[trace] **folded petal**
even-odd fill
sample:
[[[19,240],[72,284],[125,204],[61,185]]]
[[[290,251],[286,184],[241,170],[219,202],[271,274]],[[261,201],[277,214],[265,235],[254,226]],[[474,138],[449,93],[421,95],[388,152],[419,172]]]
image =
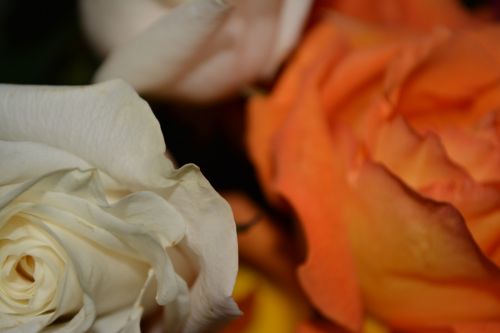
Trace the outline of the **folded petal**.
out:
[[[373,164],[364,164],[351,182],[352,196],[348,194],[344,202],[344,218],[349,228],[360,279],[367,307],[377,316],[396,326],[417,327],[423,324],[428,327],[450,326],[457,322],[479,322],[500,316],[500,270],[484,256],[472,238],[461,215],[451,206],[422,198],[410,190],[381,167]],[[377,200],[372,200],[376,194]]]
[[[89,164],[100,169],[115,179],[132,188],[156,187],[168,184],[164,178],[173,169],[172,164],[164,155],[166,149],[160,127],[149,107],[128,85],[121,81],[112,81],[96,85],[83,87],[44,87],[5,85],[0,86],[0,140],[9,141],[25,141],[42,144],[62,150],[83,160]],[[109,128],[117,129],[110,132]],[[35,168],[36,164],[30,166]]]
[[[447,117],[442,117],[443,109],[450,113],[453,119],[464,122],[463,115],[458,118],[457,111],[467,107],[466,103],[472,103],[485,89],[497,84],[500,77],[500,70],[498,66],[500,59],[500,49],[490,42],[498,39],[500,35],[500,28],[492,25],[452,33],[428,56],[425,63],[404,86],[398,108],[404,115],[425,116],[441,125],[446,125]],[[456,77],[449,74],[457,72],[461,73]],[[435,113],[441,114],[438,118]]]
[[[199,275],[191,288],[190,297],[191,304],[189,317],[183,332],[198,332],[208,324],[236,316],[240,313],[231,296],[238,269],[236,229],[231,210],[227,202],[218,195],[194,165],[187,165],[180,169],[175,176],[179,183],[177,187],[164,190],[163,195],[174,205],[178,208],[188,227],[186,236],[187,244],[192,251],[198,261],[199,269]]]
[[[115,78],[122,78],[129,82],[139,91],[145,92],[170,95],[174,94],[176,89],[182,89],[183,79],[192,66],[198,63],[204,52],[208,42],[214,38],[214,34],[224,23],[230,8],[225,2],[214,0],[194,0],[179,5],[158,19],[138,36],[127,43],[113,50],[103,63],[95,77],[96,82]],[[213,78],[209,83],[205,80],[204,85],[213,84]]]
[[[334,172],[338,167],[334,158],[337,153],[330,139],[323,112],[319,104],[317,92],[311,89],[305,89],[277,139],[277,177],[276,182],[279,193],[292,204],[304,230],[308,249],[307,259],[298,272],[303,287],[315,306],[328,318],[353,331],[360,330],[363,313],[361,297],[361,291],[358,286],[358,278],[355,273],[355,268],[346,226],[340,215],[340,211],[337,206],[342,193],[335,191],[338,181]]]
[[[95,48],[101,55],[105,55],[115,48],[124,44],[144,30],[155,21],[163,16],[168,12],[168,8],[162,5],[159,1],[138,0],[81,0],[79,1],[82,24],[87,35]]]
[[[312,0],[283,0],[281,7],[280,16],[276,20],[278,23],[276,41],[273,46],[273,51],[271,57],[266,60],[266,64],[261,75],[264,77],[270,77],[274,74],[288,54],[289,54],[297,42],[304,26],[312,4]]]
[[[336,51],[337,47],[332,41],[336,34],[335,29],[330,25],[324,25],[316,29],[312,30],[305,42],[304,47],[300,48],[289,68],[281,77],[272,95],[268,96],[255,96],[249,103],[247,120],[248,134],[246,140],[252,161],[256,166],[256,171],[267,195],[276,201],[276,191],[273,187],[273,179],[276,171],[273,162],[273,157],[275,145],[275,136],[276,132],[286,120],[289,111],[293,106],[303,87],[303,79],[302,74],[311,71],[317,64]],[[324,45],[330,46],[327,50]]]
[[[83,170],[92,168],[89,163],[74,155],[63,150],[54,148],[45,144],[30,142],[0,141],[0,159],[2,162],[2,172],[0,175],[0,185],[6,185],[20,183],[30,179],[37,178],[45,174],[53,172],[62,169],[67,169],[78,168]]]

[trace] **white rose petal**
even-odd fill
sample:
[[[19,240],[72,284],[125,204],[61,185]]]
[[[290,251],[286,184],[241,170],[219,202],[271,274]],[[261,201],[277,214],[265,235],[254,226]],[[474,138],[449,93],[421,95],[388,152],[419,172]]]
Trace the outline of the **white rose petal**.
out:
[[[230,209],[222,198],[214,191],[195,166],[188,165],[176,170],[165,155],[165,146],[159,125],[148,107],[129,86],[118,80],[87,87],[47,87],[0,85],[0,251],[0,332],[139,332],[142,314],[152,309],[155,304],[163,305],[166,313],[164,327],[168,331],[198,332],[220,320],[237,314],[238,310],[230,297],[237,270],[237,251],[235,226]],[[153,287],[157,297],[149,297]]]
[[[270,79],[297,41],[311,6],[312,0],[245,0],[233,1],[213,0],[167,1],[161,7],[160,2],[152,0],[121,1],[117,0],[80,0],[83,25],[89,38],[106,57],[95,79],[101,81],[113,78],[122,78],[129,82],[139,91],[162,97],[186,99],[199,102],[213,101],[235,93],[245,85],[260,79]]]
[[[131,187],[147,187],[167,185],[165,178],[173,171],[172,163],[164,157],[165,146],[160,126],[146,102],[139,98],[133,89],[123,82],[116,80],[92,86],[78,87],[59,87],[2,85],[0,91],[0,140],[14,142],[25,141],[51,146],[85,161],[95,167],[110,175],[124,185]],[[23,160],[23,154],[17,154],[14,158]],[[35,149],[27,154],[39,154]]]

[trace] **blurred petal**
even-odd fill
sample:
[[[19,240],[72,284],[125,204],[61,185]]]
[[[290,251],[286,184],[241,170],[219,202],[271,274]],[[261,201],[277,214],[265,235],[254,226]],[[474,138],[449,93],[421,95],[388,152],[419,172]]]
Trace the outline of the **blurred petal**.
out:
[[[479,333],[477,332],[486,333],[496,333],[500,331],[500,323],[492,321],[491,322],[487,322],[476,324],[460,324],[454,325],[454,333]]]
[[[376,165],[364,164],[358,173],[353,173],[359,160],[351,144],[331,139],[318,103],[319,97],[306,89],[293,110],[279,137],[278,164],[278,184],[282,194],[291,202],[304,226],[309,248],[308,260],[300,272],[304,288],[315,304],[326,315],[348,327],[356,327],[357,323],[346,309],[354,309],[350,300],[358,294],[345,292],[352,280],[332,283],[348,272],[350,248],[355,258],[357,277],[359,281],[367,309],[393,325],[418,325],[423,322],[427,325],[452,325],[456,320],[478,322],[500,315],[500,272],[481,252],[472,239],[460,214],[452,207],[428,201],[418,196]],[[330,285],[341,285],[342,289],[330,294]],[[336,128],[335,137],[343,132]],[[334,304],[336,298],[342,300],[339,304]]]
[[[101,81],[113,78],[121,78],[129,82],[138,90],[142,92],[150,92],[154,91],[160,94],[171,94],[183,80],[184,76],[191,66],[199,61],[200,54],[204,52],[208,40],[214,39],[214,33],[221,27],[229,13],[230,6],[223,1],[213,0],[193,0],[180,5],[173,9],[156,21],[138,36],[122,46],[114,49],[101,66],[96,76],[95,81]]]
[[[318,63],[328,55],[336,48],[331,41],[336,32],[331,25],[325,25],[313,30],[306,40],[304,46],[300,48],[294,60],[283,74],[271,96],[256,96],[250,100],[247,121],[247,143],[251,156],[252,161],[256,166],[259,178],[265,192],[272,200],[276,201],[276,191],[273,187],[273,178],[275,174],[275,167],[272,162],[275,146],[274,135],[286,120],[289,111],[294,105],[296,96],[300,93],[303,87],[303,79],[302,74],[310,71]],[[332,46],[327,48],[324,46]]]
[[[289,203],[302,225],[307,240],[308,256],[299,273],[304,290],[323,316],[355,332],[366,328],[366,316],[372,316],[399,330],[414,332],[449,332],[456,327],[494,327],[500,316],[500,269],[492,261],[498,252],[497,211],[490,209],[498,203],[497,184],[473,184],[474,179],[446,153],[446,144],[427,130],[447,125],[447,117],[437,116],[438,122],[433,124],[432,117],[442,111],[438,108],[428,109],[429,117],[418,109],[428,101],[460,111],[456,106],[472,104],[475,95],[491,88],[498,80],[495,70],[461,84],[467,75],[447,86],[454,73],[460,72],[459,63],[467,64],[475,57],[469,49],[446,64],[447,74],[435,65],[429,72],[436,74],[423,81],[421,99],[415,97],[416,105],[402,103],[413,78],[426,73],[440,54],[449,53],[450,60],[465,44],[449,44],[461,34],[439,29],[428,36],[388,33],[335,16],[327,18],[313,30],[270,98],[256,97],[250,106],[249,147],[266,190],[276,202],[282,197]],[[477,225],[490,249],[483,253],[473,238],[459,209],[469,216],[485,214],[488,220],[470,220],[470,225]],[[493,69],[494,38],[478,37],[472,32],[474,44],[486,51],[475,59],[488,60]],[[479,196],[470,200],[486,200],[478,207],[465,206],[463,198],[467,189]],[[415,191],[449,198],[457,207],[425,197]],[[310,325],[309,329],[321,332],[324,325]],[[491,128],[496,128],[496,121],[490,121]],[[471,67],[463,71],[472,76]],[[315,63],[300,62],[309,59]]]
[[[273,75],[285,58],[290,52],[297,42],[304,26],[313,1],[309,0],[284,0],[282,5],[281,14],[279,18],[278,36],[277,41],[274,46],[274,50],[271,56],[268,60],[263,72],[264,77],[269,77]]]
[[[234,1],[212,0],[176,1],[173,7],[157,8],[158,4],[152,1],[139,1],[132,4],[130,0],[123,5],[113,0],[110,5],[102,1],[83,0],[82,5],[83,15],[90,37],[97,44],[111,44],[116,45],[97,73],[95,80],[100,81],[112,78],[123,78],[132,84],[138,91],[161,97],[183,99],[198,102],[207,102],[226,97],[237,92],[245,85],[260,79],[270,79],[295,45],[306,22],[312,0],[250,0]],[[125,29],[124,35],[118,36],[119,27],[129,25],[126,20],[130,20],[132,27]],[[137,18],[132,15],[133,9],[138,11]]]
[[[117,47],[123,45],[144,30],[156,20],[167,14],[168,9],[158,1],[144,0],[79,0],[80,6],[81,20],[86,33],[95,48],[101,55],[105,55]]]
[[[425,63],[412,77],[405,85],[398,106],[399,111],[410,117],[414,115],[427,116],[438,121],[437,117],[432,117],[433,110],[442,106],[447,106],[448,110],[457,112],[462,103],[471,102],[485,89],[498,82],[500,78],[500,70],[498,66],[500,59],[500,48],[496,47],[491,41],[500,38],[500,28],[495,26],[486,26],[479,28],[459,31],[449,35],[443,43],[428,56]],[[461,72],[458,77],[450,76],[450,73]],[[454,101],[453,105],[446,105],[445,101]],[[441,121],[448,118],[443,117]]]
[[[332,158],[336,153],[330,140],[326,123],[321,117],[322,110],[318,103],[319,99],[313,90],[305,89],[278,138],[277,163],[277,187],[282,195],[292,204],[304,229],[308,250],[307,260],[299,270],[299,276],[303,287],[315,306],[328,318],[354,331],[359,330],[362,323],[362,309],[361,296],[352,256],[346,226],[340,215],[340,211],[337,206],[342,194],[333,190],[338,182],[332,170],[337,169]]]

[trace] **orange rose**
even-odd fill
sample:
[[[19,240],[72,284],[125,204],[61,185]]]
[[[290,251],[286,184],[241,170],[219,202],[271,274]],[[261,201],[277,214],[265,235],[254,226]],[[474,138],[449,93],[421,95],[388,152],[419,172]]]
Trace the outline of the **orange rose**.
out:
[[[312,29],[270,96],[256,96],[250,103],[248,123],[248,147],[266,193],[274,203],[285,199],[297,215],[305,234],[308,252],[306,261],[299,269],[300,283],[311,301],[324,317],[354,332],[359,332],[366,318],[375,318],[401,332],[500,332],[500,46],[500,26],[491,26],[453,32],[441,28],[427,35],[391,31],[368,26],[337,16],[324,18]]]

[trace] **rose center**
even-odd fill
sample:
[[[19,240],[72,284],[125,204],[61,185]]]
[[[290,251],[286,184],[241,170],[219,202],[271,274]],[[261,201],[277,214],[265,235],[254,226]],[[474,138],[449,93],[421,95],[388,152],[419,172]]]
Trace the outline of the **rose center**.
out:
[[[28,282],[32,283],[35,281],[34,277],[35,265],[35,261],[32,256],[28,255],[26,255],[21,258],[16,265],[15,270],[19,275],[20,277]]]

